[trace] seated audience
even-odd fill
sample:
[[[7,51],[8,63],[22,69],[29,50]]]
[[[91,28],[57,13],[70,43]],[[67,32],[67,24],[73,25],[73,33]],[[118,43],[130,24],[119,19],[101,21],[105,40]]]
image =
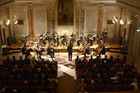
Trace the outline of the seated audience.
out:
[[[110,56],[109,60],[107,57],[107,55],[105,55],[105,58],[101,58],[100,56],[96,56],[98,57],[94,59],[92,57],[88,59],[90,60],[86,59],[88,58],[80,59],[78,56],[76,60],[75,59],[76,67],[76,73],[77,77],[78,91],[82,93],[87,92],[91,92],[102,91],[100,92],[107,91],[126,91],[133,90],[134,88],[134,86],[132,84],[134,80],[137,76],[137,69],[136,69],[134,64],[132,61],[132,64],[127,64],[126,60],[127,62],[126,56],[122,57],[124,58],[122,60],[118,54],[117,57],[118,58],[113,58],[113,56]],[[140,82],[139,84],[140,78],[138,81],[138,86],[140,86]]]
[[[21,56],[18,61],[14,55],[12,58],[12,60],[11,61],[8,55],[7,58],[4,60],[2,65],[0,65],[0,93],[36,93],[43,90],[47,91],[47,93],[56,93],[57,83],[57,61],[54,61],[50,62],[49,60],[45,61],[45,60],[40,58],[39,60],[36,60],[34,56],[32,59],[30,59],[27,57],[26,56],[23,60]]]

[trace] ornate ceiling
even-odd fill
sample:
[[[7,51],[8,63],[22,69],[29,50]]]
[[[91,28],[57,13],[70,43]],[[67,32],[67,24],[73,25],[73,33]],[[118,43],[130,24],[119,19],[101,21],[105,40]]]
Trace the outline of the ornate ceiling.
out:
[[[0,5],[12,2],[21,3],[34,3],[47,2],[49,1],[50,3],[50,1],[53,2],[57,0],[0,0]],[[116,3],[116,0],[74,0],[78,2],[82,2],[85,1],[83,2],[96,3]]]

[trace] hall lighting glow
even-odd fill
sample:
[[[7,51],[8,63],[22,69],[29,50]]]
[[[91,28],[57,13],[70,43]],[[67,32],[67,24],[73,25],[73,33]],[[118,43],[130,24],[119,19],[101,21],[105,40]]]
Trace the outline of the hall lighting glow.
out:
[[[116,23],[115,20],[112,20],[112,23],[115,24]]]
[[[10,20],[7,20],[6,23],[6,25],[9,25],[10,24]]]
[[[140,26],[137,30],[137,32],[140,32]]]
[[[15,19],[14,24],[18,24],[18,20],[16,20]]]
[[[140,32],[140,29],[137,29],[137,32]]]
[[[129,22],[128,20],[128,24],[131,24],[130,20]]]
[[[120,20],[120,24],[122,24],[123,26],[124,22],[123,20],[122,20]]]
[[[114,16],[114,19],[117,24],[118,20],[116,16]]]
[[[127,23],[130,24],[133,22],[130,20],[129,19]]]

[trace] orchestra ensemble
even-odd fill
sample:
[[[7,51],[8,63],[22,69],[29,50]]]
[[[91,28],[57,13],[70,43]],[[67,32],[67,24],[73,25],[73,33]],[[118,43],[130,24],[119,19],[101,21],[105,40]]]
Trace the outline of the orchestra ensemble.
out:
[[[79,53],[80,51],[82,55],[90,54],[90,46],[93,46],[95,42],[99,45],[98,46],[95,50],[95,51],[98,55],[103,54],[105,54],[105,44],[107,36],[107,32],[102,32],[102,34],[101,35],[97,34],[92,34],[90,33],[86,36],[80,35],[78,38],[75,33],[73,33],[69,36],[65,34],[61,36],[60,36],[55,32],[51,34],[48,31],[46,34],[42,34],[37,38],[33,38],[29,35],[25,37],[23,49],[22,47],[22,54],[26,55],[24,56],[29,56],[32,49],[35,53],[36,51],[37,56],[41,56],[43,51],[46,51],[46,54],[51,56],[52,60],[54,58],[54,54],[55,50],[59,48],[60,45],[64,47],[67,47],[67,51],[71,51],[72,50],[68,50],[68,44],[71,44],[74,48],[74,46],[78,46],[79,48]]]

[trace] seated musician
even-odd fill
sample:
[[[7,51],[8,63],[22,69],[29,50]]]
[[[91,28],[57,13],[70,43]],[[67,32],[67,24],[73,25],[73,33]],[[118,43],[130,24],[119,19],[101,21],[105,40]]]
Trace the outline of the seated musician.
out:
[[[87,53],[89,56],[90,52],[90,44],[83,44],[81,49],[80,50],[82,53],[82,55],[86,56]]]
[[[31,56],[30,55],[30,51],[28,43],[27,45],[25,45],[23,50],[21,50],[25,52],[25,57]],[[25,49],[25,50],[24,51],[24,49]]]
[[[40,44],[40,41],[36,46],[35,48],[37,56],[41,56],[42,54],[42,48]]]
[[[85,42],[84,40],[82,45],[86,46],[87,44],[86,40]]]
[[[77,45],[80,46],[80,42],[81,44],[83,42],[83,38],[81,34],[78,41],[77,39]]]
[[[67,37],[65,33],[64,35],[59,38],[62,38],[62,41],[61,41],[64,46],[67,45]]]
[[[96,40],[96,34],[94,34],[93,37],[93,42],[97,41]]]
[[[24,46],[23,45],[21,52],[22,50],[22,55],[25,55],[26,45],[25,43]]]
[[[89,56],[90,52],[90,44],[87,44],[86,49],[86,54],[88,54]]]
[[[41,35],[40,36],[40,40],[38,41],[45,45],[46,44],[45,40],[45,36]]]
[[[55,31],[53,34],[53,43],[55,44],[57,41],[57,33]]]
[[[105,54],[105,47],[103,41],[101,39],[100,44],[99,42],[97,49],[96,47],[96,51],[98,55]]]
[[[105,43],[106,41],[108,32],[106,31],[108,30],[106,30],[102,32],[102,38]]]
[[[24,40],[27,41],[30,36],[30,34],[27,36],[25,36]]]
[[[80,53],[81,51],[83,55],[85,50],[86,50],[86,46],[87,44],[85,40],[81,46],[82,46],[80,49]]]
[[[71,42],[73,44],[75,40],[75,38],[74,31],[71,35],[70,43]]]
[[[47,49],[47,54],[51,56],[51,57],[53,61],[54,55],[54,53],[55,51],[52,44],[50,44]]]
[[[56,38],[57,44],[57,48],[59,45],[59,36],[57,34]]]
[[[86,38],[87,42],[87,43],[91,43],[90,42],[91,33],[89,33]]]
[[[49,45],[50,44],[52,39],[50,33],[48,32],[46,36],[46,39],[44,40],[48,40]]]
[[[92,45],[94,40],[93,41],[93,37],[92,33],[89,37],[89,41],[90,45]]]
[[[106,51],[105,46],[103,44],[101,54],[105,55]]]

